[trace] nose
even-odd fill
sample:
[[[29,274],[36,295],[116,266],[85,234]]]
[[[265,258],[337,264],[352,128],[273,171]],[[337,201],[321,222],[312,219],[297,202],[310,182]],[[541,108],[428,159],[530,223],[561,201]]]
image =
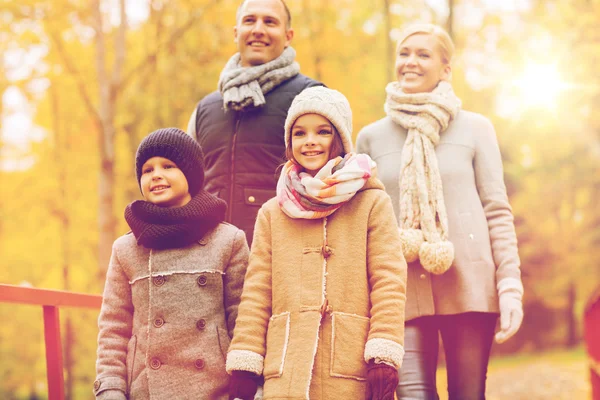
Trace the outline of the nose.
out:
[[[313,146],[316,144],[316,135],[313,133],[309,133],[306,137],[305,145],[308,146],[312,147]]]
[[[264,30],[265,26],[262,20],[260,19],[258,19],[253,26],[252,31],[252,33],[256,35],[260,35],[264,34]]]
[[[416,55],[414,54],[410,54],[406,59],[406,65],[415,65],[417,60]]]
[[[162,171],[158,168],[154,168],[151,175],[151,179],[154,180],[152,181],[162,179]]]

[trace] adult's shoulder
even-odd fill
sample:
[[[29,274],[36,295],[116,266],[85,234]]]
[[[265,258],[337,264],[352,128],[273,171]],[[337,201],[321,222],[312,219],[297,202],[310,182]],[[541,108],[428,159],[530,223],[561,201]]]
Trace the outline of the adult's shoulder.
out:
[[[305,75],[299,73],[292,78],[291,78],[280,85],[280,91],[288,91],[299,92],[309,87],[318,86],[325,86],[320,82],[315,80]]]
[[[394,122],[389,116],[386,116],[365,126],[359,131],[359,136],[364,136],[369,137],[373,135],[384,134],[393,130],[402,129],[399,125]]]
[[[221,93],[217,90],[211,93],[210,93],[200,100],[199,105],[204,106],[208,106],[212,104],[217,103],[222,104],[223,100]]]
[[[470,130],[471,129],[476,132],[480,132],[483,130],[484,133],[493,133],[494,131],[492,123],[488,118],[481,114],[475,112],[464,110],[460,110],[452,124],[457,128]]]

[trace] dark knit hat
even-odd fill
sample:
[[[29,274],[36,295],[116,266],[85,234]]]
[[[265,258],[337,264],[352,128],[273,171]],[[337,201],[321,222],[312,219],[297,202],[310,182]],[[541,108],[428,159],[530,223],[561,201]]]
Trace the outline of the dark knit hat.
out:
[[[136,173],[139,186],[140,184],[143,164],[149,159],[153,157],[162,157],[173,161],[186,177],[188,184],[190,194],[194,196],[202,189],[204,180],[204,174],[203,153],[200,145],[190,136],[180,129],[174,128],[162,128],[151,133],[142,140],[137,150],[136,157]]]

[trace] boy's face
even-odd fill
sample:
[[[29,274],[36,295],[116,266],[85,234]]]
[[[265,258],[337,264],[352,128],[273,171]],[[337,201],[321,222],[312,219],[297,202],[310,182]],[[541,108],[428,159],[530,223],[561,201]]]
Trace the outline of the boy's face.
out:
[[[174,162],[162,157],[152,157],[145,162],[142,167],[142,173],[140,183],[144,199],[147,201],[162,207],[180,207],[188,203],[191,199],[187,179],[183,173]]]

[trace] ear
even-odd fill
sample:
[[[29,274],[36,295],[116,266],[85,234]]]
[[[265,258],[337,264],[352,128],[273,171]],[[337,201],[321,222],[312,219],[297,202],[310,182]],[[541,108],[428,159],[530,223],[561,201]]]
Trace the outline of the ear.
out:
[[[451,76],[452,69],[450,65],[451,64],[446,64],[442,72],[442,80],[444,80],[449,81]]]
[[[237,25],[233,27],[234,40],[235,41],[233,42],[237,44],[238,40],[237,33]]]
[[[287,30],[286,35],[286,40],[285,47],[288,47],[290,44],[293,38],[294,34],[294,30],[291,28]]]

